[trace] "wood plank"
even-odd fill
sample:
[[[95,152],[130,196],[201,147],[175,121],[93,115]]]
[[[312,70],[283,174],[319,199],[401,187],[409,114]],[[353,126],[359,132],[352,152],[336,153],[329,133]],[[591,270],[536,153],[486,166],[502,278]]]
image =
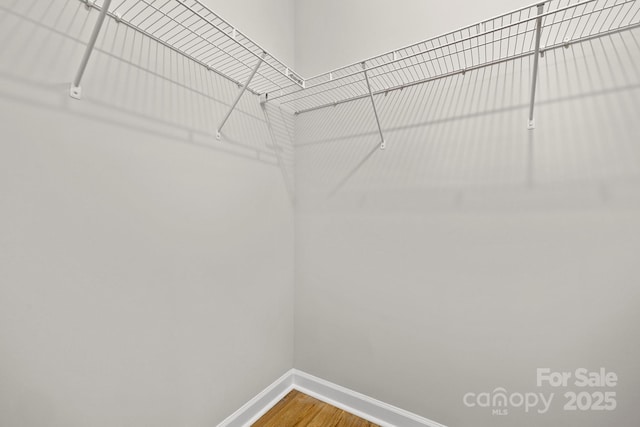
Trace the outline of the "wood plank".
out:
[[[253,425],[251,427],[380,427],[375,424],[300,392],[296,390],[293,390],[288,394]]]

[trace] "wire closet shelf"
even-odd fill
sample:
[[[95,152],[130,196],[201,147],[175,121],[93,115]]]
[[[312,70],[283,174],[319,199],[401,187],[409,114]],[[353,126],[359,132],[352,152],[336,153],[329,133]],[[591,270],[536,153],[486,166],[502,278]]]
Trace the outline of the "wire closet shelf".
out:
[[[543,55],[546,50],[567,47],[574,43],[640,26],[640,7],[635,0],[547,0],[417,43],[305,79],[304,88],[297,88],[288,93],[270,95],[269,99],[291,107],[297,114],[370,96],[366,73],[368,77],[371,92],[375,95],[468,71],[536,54],[537,21],[540,21],[540,39],[539,52]]]
[[[257,64],[262,64],[246,88],[254,94],[273,93],[286,93],[302,87],[304,81],[288,67],[235,27],[198,0],[113,0],[109,3],[105,0],[82,0],[87,6],[100,10],[107,4],[108,8],[107,14],[118,22],[128,26],[241,86],[245,85]]]
[[[106,15],[142,33],[257,95],[263,95],[262,102],[276,102],[299,114],[321,108],[368,97],[413,85],[528,56],[598,37],[640,27],[640,6],[636,0],[547,0],[503,14],[475,24],[305,79],[198,0],[80,0],[99,11],[107,4]]]

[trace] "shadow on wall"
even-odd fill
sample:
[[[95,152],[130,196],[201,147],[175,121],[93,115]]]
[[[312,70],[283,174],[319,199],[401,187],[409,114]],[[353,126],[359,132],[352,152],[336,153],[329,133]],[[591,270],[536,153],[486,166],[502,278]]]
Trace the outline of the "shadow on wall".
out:
[[[640,146],[637,139],[640,129],[636,114],[640,109],[640,30],[632,30],[546,52],[541,59],[535,115],[537,126],[532,132],[526,128],[528,114],[533,56],[410,87],[375,97],[387,147],[381,151],[370,99],[364,99],[298,115],[296,131],[296,175],[302,207],[339,207],[343,209],[421,210],[425,209],[513,209],[545,207],[593,207],[615,202],[638,204],[638,186],[640,182]]]
[[[3,48],[0,52],[0,97],[65,114],[103,122],[233,155],[280,168],[289,196],[293,197],[293,136],[294,116],[275,105],[260,106],[257,96],[246,92],[223,130],[223,141],[215,140],[216,128],[239,90],[236,85],[185,57],[124,25],[107,17],[83,80],[83,99],[79,102],[68,97],[69,85],[76,71],[98,14],[96,10],[89,10],[78,0],[62,0],[43,2],[36,0],[16,1],[0,5],[0,38]]]

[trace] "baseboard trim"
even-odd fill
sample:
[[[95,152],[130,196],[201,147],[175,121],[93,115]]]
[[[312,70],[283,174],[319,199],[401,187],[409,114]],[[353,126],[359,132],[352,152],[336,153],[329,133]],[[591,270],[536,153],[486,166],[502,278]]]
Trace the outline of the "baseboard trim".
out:
[[[297,390],[379,425],[383,427],[447,427],[441,424],[388,404],[296,369],[292,369],[278,379],[241,408],[218,425],[218,427],[249,427],[293,389]]]
[[[438,423],[402,409],[333,383],[298,370],[294,370],[294,388],[302,392],[353,414],[384,427],[446,427]]]
[[[293,389],[293,370],[290,370],[279,378],[244,405],[235,412],[220,423],[217,427],[248,427],[255,422]]]

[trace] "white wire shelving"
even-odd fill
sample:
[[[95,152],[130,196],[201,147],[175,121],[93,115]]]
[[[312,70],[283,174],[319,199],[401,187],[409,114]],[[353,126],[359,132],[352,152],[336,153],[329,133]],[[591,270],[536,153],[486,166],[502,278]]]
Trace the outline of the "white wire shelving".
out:
[[[540,37],[540,52],[560,47],[567,47],[574,43],[640,26],[640,5],[634,0],[547,0],[417,43],[305,79],[305,89],[297,89],[290,93],[270,97],[300,113],[370,96],[363,68],[367,71],[372,93],[377,94],[499,63],[535,54],[537,22],[541,18]]]
[[[71,97],[80,98],[80,83],[104,17],[109,16],[237,84],[241,89],[227,114],[217,129],[217,136],[245,90],[261,96],[261,102],[276,102],[299,114],[368,97],[371,101],[381,140],[381,149],[385,146],[384,136],[376,108],[375,95],[501,63],[534,55],[528,128],[532,129],[537,77],[538,59],[548,50],[569,47],[575,43],[640,27],[640,4],[635,0],[545,0],[454,31],[379,55],[305,79],[198,0],[80,0],[101,12],[71,88]]]
[[[126,25],[230,80],[240,86],[245,86],[257,63],[262,63],[252,80],[247,84],[247,89],[255,94],[287,92],[302,87],[304,81],[288,67],[235,27],[198,0],[110,0],[80,0],[89,7],[100,10],[107,4],[108,10],[106,14],[118,22]]]

